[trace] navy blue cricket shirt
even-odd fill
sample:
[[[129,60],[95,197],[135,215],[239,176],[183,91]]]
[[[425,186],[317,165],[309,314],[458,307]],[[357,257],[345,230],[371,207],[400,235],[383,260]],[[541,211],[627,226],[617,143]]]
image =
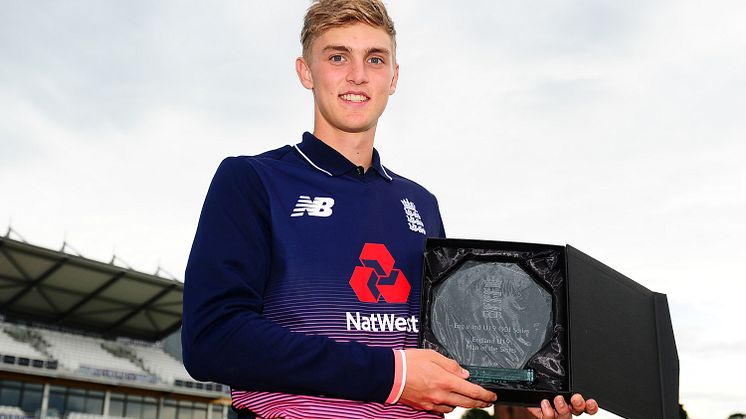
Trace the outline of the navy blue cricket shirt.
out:
[[[229,384],[233,389],[233,407],[249,410],[263,417],[281,416],[292,403],[342,409],[343,400],[363,401],[347,407],[371,409],[371,415],[398,417],[428,414],[411,410],[408,406],[383,404],[391,391],[394,378],[393,348],[416,347],[417,340],[422,253],[426,236],[444,236],[436,198],[421,186],[386,169],[374,149],[372,168],[363,173],[342,155],[307,132],[300,144],[284,147],[255,156],[225,158],[215,174],[205,200],[186,271],[182,333],[185,366],[195,379]]]

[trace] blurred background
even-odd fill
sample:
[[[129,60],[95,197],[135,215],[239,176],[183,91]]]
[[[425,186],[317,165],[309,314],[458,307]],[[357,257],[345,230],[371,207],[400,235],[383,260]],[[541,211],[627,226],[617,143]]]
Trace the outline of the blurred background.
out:
[[[746,26],[746,3],[734,0],[660,2],[593,0],[566,1],[386,1],[398,29],[399,86],[379,124],[376,145],[387,167],[426,186],[439,198],[448,236],[573,245],[651,289],[668,295],[681,365],[681,401],[691,418],[722,418],[746,410],[745,367],[746,340],[742,303],[746,285],[743,267],[746,203]],[[59,250],[64,243],[86,257],[108,262],[113,256],[139,271],[168,273],[181,280],[203,198],[214,170],[224,156],[253,154],[300,141],[301,132],[312,129],[312,97],[296,80],[293,60],[301,53],[298,37],[307,2],[189,1],[0,1],[0,229],[38,245]]]

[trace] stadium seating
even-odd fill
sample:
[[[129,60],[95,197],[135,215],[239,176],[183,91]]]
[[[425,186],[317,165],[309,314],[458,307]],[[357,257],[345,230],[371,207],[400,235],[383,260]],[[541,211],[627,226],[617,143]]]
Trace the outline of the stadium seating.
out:
[[[135,417],[154,417],[161,405],[166,418],[205,418],[208,411],[217,419],[235,418],[235,414],[227,409],[228,387],[222,384],[198,382],[190,378],[181,363],[179,326],[181,318],[182,282],[133,270],[114,263],[104,263],[61,250],[44,248],[9,238],[10,231],[0,238],[0,272],[6,292],[0,292],[0,419],[120,419],[107,414]]]
[[[28,419],[30,418],[20,407],[14,406],[0,406],[0,419]]]
[[[65,415],[65,419],[137,419],[135,418],[124,417],[114,416],[108,416],[86,413],[73,412],[69,412]]]
[[[60,364],[69,370],[76,371],[83,369],[105,369],[140,375],[147,375],[148,373],[139,368],[126,359],[115,356],[102,348],[103,339],[43,329],[37,329],[46,342],[50,344],[49,351]]]
[[[23,367],[52,369],[57,369],[57,361],[52,359],[41,351],[37,350],[34,346],[33,338],[27,329],[16,326],[12,324],[0,322],[0,363],[6,365],[14,365]]]
[[[18,357],[23,357],[31,359],[45,359],[45,356],[28,343],[18,341],[9,335],[6,331],[6,329],[10,329],[15,326],[0,322],[0,354],[5,355],[12,355]]]
[[[166,353],[159,345],[136,341],[120,340],[114,341],[72,332],[66,332],[39,327],[0,322],[0,363],[37,368],[55,369],[59,368],[77,374],[90,375],[117,380],[140,381],[154,384],[158,383],[197,390],[221,392],[229,392],[229,387],[219,384],[198,382],[189,375],[181,361]]]
[[[174,384],[175,380],[190,381],[195,381],[188,373],[181,362],[167,354],[160,348],[153,346],[149,347],[136,345],[132,345],[132,347],[148,369],[160,377],[165,383]]]

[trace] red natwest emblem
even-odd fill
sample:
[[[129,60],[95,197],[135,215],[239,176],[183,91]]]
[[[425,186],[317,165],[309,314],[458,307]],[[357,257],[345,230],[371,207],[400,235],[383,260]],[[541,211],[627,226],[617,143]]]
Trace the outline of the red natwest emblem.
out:
[[[366,243],[361,252],[359,259],[362,266],[356,266],[349,281],[350,285],[361,302],[377,303],[382,297],[387,303],[406,303],[411,287],[407,279],[401,270],[394,268],[395,259],[383,244],[371,243]]]

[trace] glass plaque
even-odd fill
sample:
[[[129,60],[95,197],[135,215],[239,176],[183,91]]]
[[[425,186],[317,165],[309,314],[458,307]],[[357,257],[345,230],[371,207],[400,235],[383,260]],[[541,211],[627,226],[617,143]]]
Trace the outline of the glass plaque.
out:
[[[525,368],[527,362],[552,338],[552,296],[516,263],[469,260],[465,262],[440,283],[434,286],[431,313],[431,325],[434,336],[455,360],[471,372],[470,380],[484,383],[495,382],[533,382],[533,371]]]

